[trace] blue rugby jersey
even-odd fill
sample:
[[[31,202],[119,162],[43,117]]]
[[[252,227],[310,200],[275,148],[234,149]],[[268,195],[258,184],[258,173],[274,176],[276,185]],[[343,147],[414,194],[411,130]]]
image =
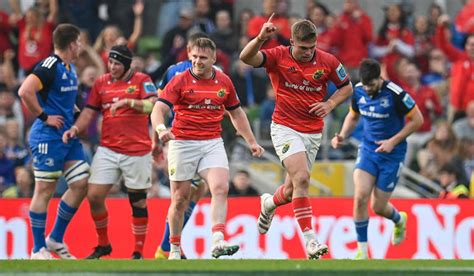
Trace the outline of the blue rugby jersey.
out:
[[[30,132],[30,141],[44,141],[61,139],[64,132],[72,126],[74,122],[74,109],[76,98],[78,91],[78,83],[77,76],[74,67],[71,63],[69,70],[58,55],[53,55],[48,57],[39,63],[32,72],[40,81],[42,85],[42,89],[36,94],[40,105],[46,114],[51,115],[61,115],[64,119],[64,125],[62,129],[57,129],[47,125],[39,119],[35,120]]]
[[[363,122],[363,131],[362,148],[372,152],[379,147],[375,142],[391,138],[403,128],[405,124],[405,116],[415,107],[416,103],[410,95],[400,87],[394,83],[389,81],[384,81],[382,86],[378,93],[372,97],[368,95],[361,83],[356,84],[352,98],[352,102],[351,109],[355,112],[360,114]],[[392,152],[393,155],[406,154],[406,140],[396,146]]]

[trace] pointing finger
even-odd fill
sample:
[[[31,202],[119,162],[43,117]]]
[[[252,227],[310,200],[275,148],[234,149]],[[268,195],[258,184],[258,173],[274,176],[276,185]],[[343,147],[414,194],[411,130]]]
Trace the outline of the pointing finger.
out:
[[[270,23],[272,19],[275,14],[276,13],[272,13],[268,20],[267,19],[267,23]]]

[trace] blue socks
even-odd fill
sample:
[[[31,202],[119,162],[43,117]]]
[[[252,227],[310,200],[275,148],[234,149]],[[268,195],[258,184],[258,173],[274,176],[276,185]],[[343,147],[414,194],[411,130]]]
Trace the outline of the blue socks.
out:
[[[33,249],[33,253],[35,253],[39,251],[42,247],[46,248],[45,239],[46,213],[36,213],[32,211],[29,212],[31,226],[33,235],[34,244]]]
[[[50,235],[51,238],[55,241],[61,243],[63,242],[64,235],[67,227],[77,210],[77,208],[70,207],[70,206],[66,204],[62,199],[58,207],[58,212],[55,224],[53,230]]]
[[[160,246],[163,251],[168,252],[170,251],[170,247],[169,238],[170,234],[169,225],[168,221],[166,221],[165,232],[164,232],[162,241]],[[188,207],[184,214],[184,218],[183,229],[190,217],[191,216],[195,206],[196,206],[196,202],[190,202]]]
[[[359,221],[355,221],[354,220],[356,229],[357,237],[357,242],[367,242],[368,238],[368,228],[369,220],[367,219],[367,220]]]
[[[390,219],[396,224],[400,221],[401,217],[400,214],[397,209],[393,207],[393,210],[391,215],[389,219]]]

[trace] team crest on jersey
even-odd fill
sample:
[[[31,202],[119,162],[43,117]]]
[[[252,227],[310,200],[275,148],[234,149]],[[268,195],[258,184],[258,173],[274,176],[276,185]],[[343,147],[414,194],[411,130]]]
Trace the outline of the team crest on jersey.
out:
[[[226,90],[223,88],[221,89],[217,92],[217,96],[220,97],[224,97],[226,93]]]
[[[137,89],[136,85],[130,85],[126,90],[127,93],[134,93]]]
[[[389,107],[390,106],[389,99],[385,97],[383,98],[381,98],[380,101],[380,105],[385,108]]]
[[[314,72],[313,77],[314,80],[318,80],[319,79],[323,76],[325,72],[324,73],[324,69],[318,69],[318,70]]]
[[[205,98],[204,103],[207,105],[211,104],[211,99],[206,99]]]
[[[169,172],[170,176],[172,176],[176,173],[176,169],[174,168],[170,168]]]
[[[284,154],[289,150],[290,146],[291,145],[287,143],[287,144],[284,145],[282,149],[282,153]]]

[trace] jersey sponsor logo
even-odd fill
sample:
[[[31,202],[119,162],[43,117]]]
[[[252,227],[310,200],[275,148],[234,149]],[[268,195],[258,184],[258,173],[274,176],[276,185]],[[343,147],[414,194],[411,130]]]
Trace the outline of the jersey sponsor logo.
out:
[[[340,63],[336,70],[336,73],[338,77],[341,81],[345,79],[347,76],[347,74],[345,70],[343,65]]]
[[[385,108],[389,107],[390,105],[389,99],[385,97],[383,98],[381,98],[380,101],[380,105]]]
[[[154,94],[156,93],[156,89],[155,85],[151,82],[145,82],[143,85],[144,89],[147,94]]]
[[[363,110],[361,109],[359,110],[361,115],[369,117],[381,119],[390,117],[388,113],[380,113],[374,112],[375,108],[371,107],[369,109],[370,111]]]
[[[402,100],[402,101],[407,108],[410,109],[414,107],[415,103],[415,102],[411,96],[407,93],[406,93]]]
[[[72,92],[77,91],[78,88],[77,85],[74,85],[70,86],[61,86],[60,91],[63,92]]]
[[[358,104],[366,104],[367,102],[365,98],[363,97],[362,96],[358,102]]]
[[[126,93],[130,93],[129,94],[133,93],[137,90],[137,86],[135,85],[131,85],[126,89]]]
[[[217,92],[217,96],[220,97],[224,97],[226,93],[226,90],[223,88],[222,88]]]
[[[325,73],[323,69],[317,69],[319,70],[315,71],[312,77],[316,80],[321,78],[324,74]]]

